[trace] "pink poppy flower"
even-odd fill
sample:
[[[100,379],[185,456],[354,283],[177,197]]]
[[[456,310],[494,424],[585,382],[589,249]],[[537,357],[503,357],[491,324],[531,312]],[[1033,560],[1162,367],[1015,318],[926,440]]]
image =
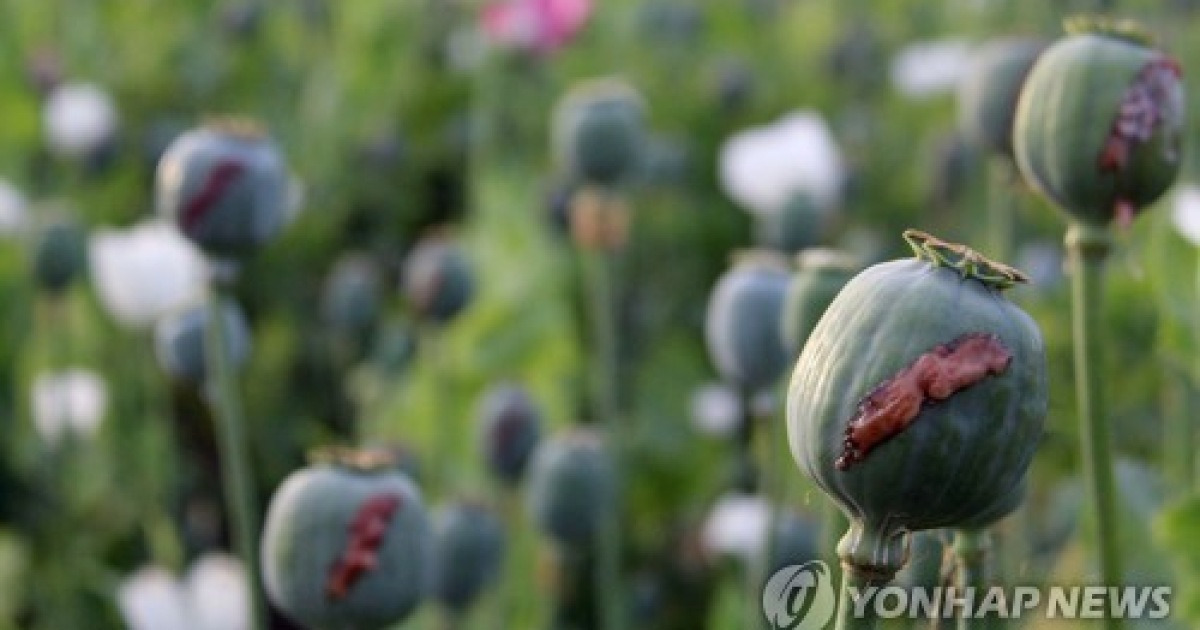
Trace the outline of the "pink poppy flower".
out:
[[[592,0],[505,0],[488,5],[482,13],[482,26],[486,35],[495,42],[545,54],[553,53],[568,43],[586,23],[592,11]]]

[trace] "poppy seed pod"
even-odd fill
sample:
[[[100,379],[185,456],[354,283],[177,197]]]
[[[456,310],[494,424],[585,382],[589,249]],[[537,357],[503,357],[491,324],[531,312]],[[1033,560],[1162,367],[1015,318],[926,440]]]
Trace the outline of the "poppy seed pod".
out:
[[[995,40],[977,49],[970,67],[959,84],[958,103],[959,128],[965,136],[977,145],[995,154],[1012,157],[1012,130],[1018,98],[1025,79],[1037,58],[1046,46],[1041,40],[1014,37]]]
[[[874,580],[888,581],[906,560],[908,532],[970,525],[1012,506],[1012,494],[1020,487],[1042,434],[1047,407],[1046,358],[1040,331],[1030,317],[1004,296],[1001,290],[1025,279],[1016,269],[986,259],[971,250],[910,229],[905,235],[918,257],[877,264],[858,274],[843,288],[817,324],[798,359],[788,391],[787,424],[790,446],[797,465],[835,501],[851,521],[851,529],[837,548],[843,563]]]
[[[444,324],[453,319],[470,301],[474,288],[473,274],[466,256],[454,241],[439,235],[423,238],[409,254],[404,264],[403,290],[416,315],[421,319]]]
[[[556,108],[554,115],[553,139],[557,158],[570,175],[584,182],[604,186],[612,186],[627,180],[639,170],[645,137],[645,105],[641,96],[629,85],[620,79],[607,78],[584,82],[571,89]]]
[[[793,195],[777,212],[761,216],[757,224],[758,240],[762,245],[787,253],[793,253],[816,245],[823,239],[830,222],[830,213],[818,205],[808,193],[800,192]]]
[[[381,281],[378,269],[370,258],[361,254],[350,254],[338,259],[326,280],[322,297],[322,313],[325,321],[336,331],[356,337],[370,331],[379,314],[381,298]]]
[[[535,452],[530,469],[526,492],[526,501],[531,519],[540,531],[558,543],[568,548],[585,549],[591,544],[598,532],[604,518],[615,509],[617,497],[617,472],[605,441],[598,433],[584,429],[576,429],[542,443]]]
[[[357,630],[378,630],[402,620],[417,606],[423,594],[431,564],[431,531],[419,490],[406,476],[392,468],[390,458],[378,451],[353,451],[337,449],[316,454],[314,464],[289,475],[277,489],[267,511],[261,546],[264,586],[272,602],[291,619],[309,628],[353,628]]]
[[[52,293],[57,293],[66,289],[86,268],[87,253],[86,236],[83,230],[75,221],[60,217],[45,225],[40,231],[34,246],[33,267],[35,278],[39,286]]]
[[[172,142],[159,162],[156,177],[156,201],[159,214],[176,224],[181,231],[207,253],[220,256],[234,256],[252,252],[277,235],[285,223],[290,196],[290,182],[283,158],[274,142],[254,123],[240,119],[224,119],[182,134]]]
[[[165,372],[176,379],[195,384],[204,383],[207,377],[206,345],[206,334],[211,312],[207,305],[199,304],[164,318],[157,323],[155,329],[155,340],[158,359]],[[251,333],[242,309],[234,303],[227,302],[224,309],[226,354],[235,370],[243,365],[249,357],[251,346]]]
[[[818,559],[817,541],[819,525],[815,522],[791,512],[778,513],[774,522],[774,536],[768,569],[765,575],[769,576],[788,566],[799,565]]]
[[[780,338],[780,321],[784,296],[789,279],[784,262],[774,253],[753,250],[736,255],[732,268],[719,278],[709,298],[705,326],[705,337],[710,357],[724,381],[748,390],[758,390],[770,386],[785,369],[788,358]]]
[[[478,417],[478,421],[481,449],[486,465],[493,476],[508,486],[515,486],[521,479],[532,454],[540,439],[542,422],[540,410],[524,389],[512,384],[499,384],[490,389],[483,397]]]
[[[435,556],[433,586],[433,596],[448,609],[463,613],[496,578],[502,565],[504,550],[504,530],[499,520],[485,505],[469,502],[455,502],[442,508],[435,514],[433,524]]]
[[[1149,45],[1127,23],[1081,20],[1068,23],[1069,35],[1049,47],[1035,63],[1021,92],[1013,132],[1014,147],[1019,170],[1029,183],[1077,222],[1104,227],[1115,219],[1126,225],[1140,209],[1152,203],[1172,185],[1183,159],[1182,142],[1186,109],[1179,63]]]
[[[859,267],[857,262],[848,254],[836,250],[824,249],[815,249],[800,253],[797,257],[797,270],[790,279],[786,291],[781,322],[781,335],[790,356],[797,356],[817,322],[841,289],[853,276]]]

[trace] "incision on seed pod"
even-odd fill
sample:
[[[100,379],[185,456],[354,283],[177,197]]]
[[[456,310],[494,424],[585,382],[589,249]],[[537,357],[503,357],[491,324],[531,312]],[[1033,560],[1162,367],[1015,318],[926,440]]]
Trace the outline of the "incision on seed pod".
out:
[[[378,564],[377,551],[382,544],[390,522],[395,512],[402,505],[402,498],[396,494],[382,494],[370,498],[362,504],[349,526],[350,534],[346,549],[334,564],[329,573],[326,585],[326,594],[329,599],[337,600],[343,598],[362,574],[374,569]]]
[[[834,465],[841,471],[863,460],[872,449],[903,431],[914,422],[925,404],[944,400],[988,376],[1002,374],[1011,362],[1012,354],[996,335],[985,333],[968,333],[922,354],[917,360],[877,387],[861,400],[846,429],[842,453]]]
[[[181,223],[186,231],[191,231],[195,225],[220,199],[234,182],[245,170],[245,165],[239,161],[226,159],[218,162],[211,171],[201,190],[187,202],[182,214]]]
[[[1098,167],[1102,172],[1119,173],[1126,168],[1132,151],[1138,145],[1148,142],[1161,124],[1181,118],[1183,114],[1178,87],[1182,69],[1175,60],[1165,57],[1161,57],[1146,64],[1136,76],[1125,93],[1103,149],[1098,159]],[[1122,225],[1128,225],[1137,209],[1127,200],[1118,200],[1116,210],[1117,221]],[[1168,161],[1179,160],[1178,147],[1168,141],[1164,149]]]

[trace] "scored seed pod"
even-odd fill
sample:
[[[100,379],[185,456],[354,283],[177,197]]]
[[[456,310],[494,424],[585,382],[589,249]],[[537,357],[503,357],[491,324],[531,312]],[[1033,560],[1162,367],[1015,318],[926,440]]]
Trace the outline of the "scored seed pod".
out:
[[[1021,484],[1042,435],[1047,405],[1046,360],[1041,333],[1031,318],[1002,294],[1003,289],[1026,280],[1018,270],[988,260],[971,250],[910,229],[905,235],[918,257],[877,264],[860,273],[843,288],[820,320],[797,361],[788,392],[787,426],[791,450],[799,467],[833,499],[852,522],[837,551],[843,563],[869,580],[887,582],[906,561],[908,532],[973,524],[1011,505],[1012,494]]]
[[[1085,19],[1068,22],[1069,35],[1049,47],[1037,60],[1027,78],[1019,100],[1013,134],[1017,164],[1025,180],[1073,219],[1088,225],[1106,226],[1116,218],[1121,225],[1128,224],[1136,213],[1162,195],[1174,181],[1183,158],[1182,143],[1186,110],[1179,63],[1151,46],[1127,23]]]
[[[719,278],[709,298],[705,326],[705,338],[711,360],[725,381],[745,390],[756,391],[770,386],[785,369],[788,359],[780,335],[780,324],[783,301],[789,278],[785,263],[777,254],[756,250],[735,254],[733,267]]]
[[[474,290],[473,273],[466,255],[454,241],[442,234],[435,234],[421,239],[409,254],[404,264],[403,291],[418,318],[442,324],[449,322],[465,308],[471,300]]]
[[[797,356],[820,318],[841,289],[854,275],[859,268],[858,262],[849,254],[832,249],[815,249],[802,252],[796,257],[797,269],[787,285],[781,322],[781,335],[790,356]]]
[[[526,505],[532,521],[541,532],[564,547],[580,550],[588,549],[607,515],[615,509],[617,497],[617,471],[604,439],[598,433],[585,429],[574,429],[541,444],[535,453],[530,468],[526,491]]]
[[[532,455],[540,440],[542,423],[541,412],[526,390],[515,384],[501,383],[488,390],[483,397],[479,408],[478,421],[480,449],[488,469],[497,480],[510,487],[517,485],[522,478]]]
[[[395,624],[413,611],[423,595],[432,562],[430,525],[418,488],[393,466],[385,452],[331,449],[314,454],[314,463],[288,476],[274,493],[267,512],[261,546],[264,585],[269,598],[288,617],[312,630],[339,628],[375,630]]]
[[[205,304],[199,304],[163,318],[155,325],[155,337],[156,353],[160,364],[166,373],[178,380],[194,384],[202,384],[207,380],[206,332],[210,319],[210,308]],[[227,302],[224,309],[226,353],[234,370],[239,369],[248,360],[251,350],[252,336],[243,311],[236,303]]]
[[[624,81],[616,78],[606,78],[584,82],[571,89],[555,109],[553,124],[553,141],[557,158],[566,172],[580,181],[603,186],[618,185],[639,172],[645,136],[645,104],[638,92]]]
[[[252,252],[277,235],[285,223],[290,199],[290,181],[282,155],[276,145],[256,123],[242,119],[221,119],[180,135],[170,144],[159,163],[156,176],[156,200],[158,213],[175,224],[206,253],[219,256],[237,256]]]
[[[1045,47],[1045,42],[1032,38],[1011,37],[994,40],[978,48],[974,54],[970,69],[965,74],[959,85],[958,96],[959,129],[970,140],[987,151],[1012,158],[1012,130],[1018,98],[1025,79],[1037,58]]]
[[[50,293],[60,293],[69,287],[86,269],[87,255],[86,235],[78,223],[68,218],[60,217],[52,220],[42,227],[37,235],[33,251],[33,266],[34,276],[39,286]]]
[[[505,540],[503,528],[498,518],[486,505],[477,502],[459,501],[442,507],[435,515],[433,525],[435,558],[432,583],[432,595],[446,608],[459,614],[464,613],[482,592],[488,588],[497,578],[503,561]]]

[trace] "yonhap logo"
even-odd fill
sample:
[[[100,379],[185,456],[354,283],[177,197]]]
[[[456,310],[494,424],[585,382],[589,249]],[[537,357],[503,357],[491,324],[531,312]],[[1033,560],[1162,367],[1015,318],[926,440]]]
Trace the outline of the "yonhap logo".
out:
[[[823,561],[813,561],[805,564],[788,566],[774,573],[765,586],[762,599],[763,611],[775,630],[822,630],[832,617],[836,607],[835,595],[829,567]]]

